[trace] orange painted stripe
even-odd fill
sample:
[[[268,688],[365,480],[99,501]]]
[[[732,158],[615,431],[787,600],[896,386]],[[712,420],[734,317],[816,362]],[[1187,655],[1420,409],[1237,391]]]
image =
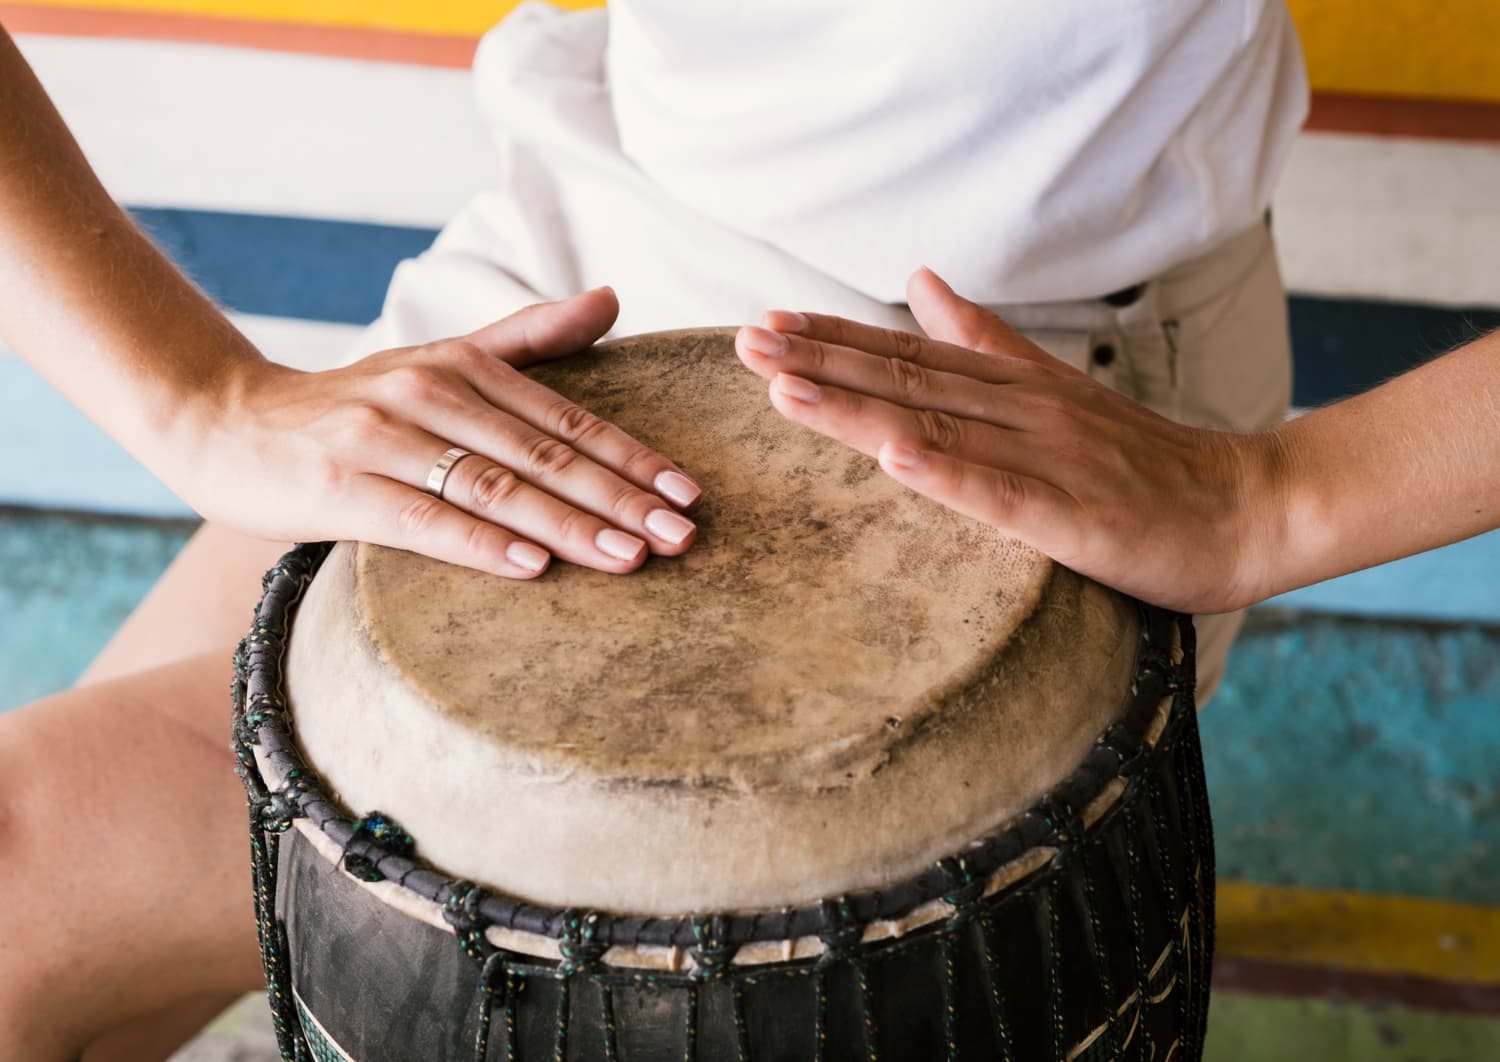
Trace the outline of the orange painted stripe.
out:
[[[38,4],[0,3],[0,20],[10,32],[97,38],[127,38],[224,45],[284,52],[456,68],[470,67],[478,39],[467,35],[447,35],[383,29],[99,9],[49,7]]]
[[[1320,92],[1313,95],[1311,110],[1306,127],[1311,130],[1372,135],[1496,142],[1500,140],[1500,103],[1473,101],[1371,96]]]
[[[0,2],[0,19],[11,32],[91,37],[130,38],[219,44],[268,50],[466,69],[471,63],[478,39],[471,36],[222,17]],[[1394,97],[1315,92],[1307,128],[1313,131],[1471,141],[1500,142],[1500,103],[1428,98]]]

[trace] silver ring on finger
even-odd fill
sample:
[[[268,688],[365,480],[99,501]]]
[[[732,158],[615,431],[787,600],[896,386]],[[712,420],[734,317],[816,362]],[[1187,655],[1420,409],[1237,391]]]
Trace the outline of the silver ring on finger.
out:
[[[464,457],[471,456],[471,452],[459,447],[451,447],[434,464],[426,477],[425,491],[442,500],[445,484],[452,469]]]

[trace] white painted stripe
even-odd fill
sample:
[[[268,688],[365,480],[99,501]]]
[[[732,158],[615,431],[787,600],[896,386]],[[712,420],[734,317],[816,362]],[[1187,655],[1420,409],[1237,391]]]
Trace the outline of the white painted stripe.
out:
[[[472,99],[468,71],[177,43],[23,35],[18,42],[114,197],[128,204],[319,217],[439,227],[477,190],[493,180],[493,151]]]
[[[159,516],[188,516],[192,511],[124,450],[9,351],[0,351],[0,504]],[[340,360],[363,330],[359,327],[236,314],[232,320],[271,358],[303,369],[323,368]]]
[[[1318,133],[1302,135],[1295,145],[1274,203],[1274,219],[1281,260],[1288,288],[1301,293],[1388,299],[1450,305],[1500,305],[1500,145]]]

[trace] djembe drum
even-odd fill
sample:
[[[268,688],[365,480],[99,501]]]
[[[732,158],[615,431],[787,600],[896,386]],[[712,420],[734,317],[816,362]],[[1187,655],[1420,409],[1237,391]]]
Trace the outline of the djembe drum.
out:
[[[385,548],[300,546],[267,575],[265,597],[238,659],[236,739],[249,792],[258,928],[284,1058],[755,1061],[1197,1059],[1206,1021],[1212,926],[1212,845],[1194,714],[1190,623],[1123,598],[893,483],[865,457],[781,419],[735,356],[728,330],[641,336],[535,370],[541,380],[690,468],[705,489],[695,548],[624,577],[559,564],[537,581],[509,582]]]

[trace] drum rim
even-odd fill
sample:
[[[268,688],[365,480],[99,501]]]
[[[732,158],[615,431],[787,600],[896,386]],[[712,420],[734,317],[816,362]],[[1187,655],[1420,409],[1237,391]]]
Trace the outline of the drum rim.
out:
[[[1083,811],[1118,779],[1128,779],[1150,767],[1167,735],[1147,740],[1163,700],[1193,697],[1193,632],[1190,618],[1135,601],[1140,613],[1140,645],[1125,711],[1097,740],[1081,764],[1041,800],[988,837],[888,888],[853,893],[819,903],[774,911],[688,914],[668,918],[588,911],[590,939],[596,946],[700,947],[707,930],[721,948],[829,935],[845,927],[901,918],[933,900],[950,902],[1031,850],[1067,847],[1084,832]],[[463,908],[458,920],[564,941],[576,936],[581,912],[522,901],[446,875],[416,855],[390,850],[364,834],[303,758],[290,734],[282,665],[291,624],[303,594],[335,543],[299,543],[262,578],[263,595],[250,631],[235,653],[234,742],[254,824],[278,834],[301,818],[376,875],[369,880],[383,880],[448,910]],[[270,789],[254,753],[256,747],[284,781],[280,788]],[[1046,863],[1021,878],[1022,882],[1049,872]]]

